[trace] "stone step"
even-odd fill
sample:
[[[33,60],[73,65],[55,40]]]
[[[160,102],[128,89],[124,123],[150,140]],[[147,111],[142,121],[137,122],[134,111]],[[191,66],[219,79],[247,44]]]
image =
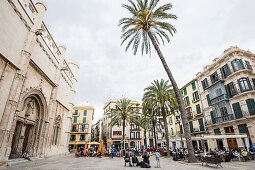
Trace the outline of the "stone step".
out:
[[[13,159],[8,160],[8,162],[7,166],[13,166],[27,163],[41,160],[44,158],[32,157],[30,157],[31,161],[29,161],[23,158],[19,158]]]

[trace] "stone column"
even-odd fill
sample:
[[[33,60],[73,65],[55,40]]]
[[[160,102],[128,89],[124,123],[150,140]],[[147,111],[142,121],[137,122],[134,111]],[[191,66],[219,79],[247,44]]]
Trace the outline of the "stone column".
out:
[[[46,9],[46,5],[42,2],[38,2],[37,1],[36,6],[38,12],[35,16],[34,24],[28,34],[27,38],[24,43],[24,47],[22,51],[21,50],[21,55],[20,60],[18,65],[20,70],[17,71],[14,79],[12,83],[8,98],[0,124],[0,128],[1,136],[4,136],[1,138],[0,145],[0,162],[6,161],[10,155],[12,139],[15,127],[15,123],[16,121],[14,120],[17,110],[17,108],[18,104],[25,80],[29,64],[31,54],[30,52],[32,47],[35,42],[36,36],[36,32],[38,28],[41,28],[42,21],[47,8]]]

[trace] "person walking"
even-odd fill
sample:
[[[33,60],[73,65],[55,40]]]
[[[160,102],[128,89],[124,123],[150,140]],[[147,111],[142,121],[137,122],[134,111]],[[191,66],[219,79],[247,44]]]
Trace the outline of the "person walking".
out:
[[[158,150],[156,150],[155,154],[157,165],[157,167],[155,168],[160,168],[160,154]]]
[[[111,150],[112,158],[114,157],[114,149]]]

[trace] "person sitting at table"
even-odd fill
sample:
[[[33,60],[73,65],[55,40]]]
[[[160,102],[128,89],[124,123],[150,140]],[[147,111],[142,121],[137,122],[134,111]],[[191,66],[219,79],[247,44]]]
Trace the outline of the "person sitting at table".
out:
[[[248,156],[247,158],[248,153],[245,148],[243,150],[242,148],[241,154],[245,162],[248,160]]]
[[[228,154],[225,158],[225,162],[230,162],[232,158],[233,160],[234,157],[234,155],[231,148]]]

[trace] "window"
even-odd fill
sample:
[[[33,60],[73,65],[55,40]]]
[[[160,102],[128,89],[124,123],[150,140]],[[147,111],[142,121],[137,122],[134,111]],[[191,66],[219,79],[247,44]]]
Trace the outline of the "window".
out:
[[[195,101],[199,100],[199,96],[198,91],[197,91],[193,93],[193,101]]]
[[[193,126],[193,122],[191,120],[189,123],[190,129],[191,134],[194,130]]]
[[[117,135],[121,136],[122,135],[122,131],[113,131],[113,135]]]
[[[212,105],[211,102],[209,94],[206,95],[206,96],[208,104],[208,106],[211,106]]]
[[[192,84],[192,87],[193,91],[196,90],[196,85],[194,81]]]
[[[136,129],[134,128],[134,124],[131,124],[130,128],[131,126],[131,130],[132,130]]]
[[[172,124],[173,123],[172,118],[171,116],[169,119],[169,124]]]
[[[153,136],[153,135],[152,131],[149,131],[149,136]]]
[[[84,116],[87,116],[87,110],[84,110]]]
[[[247,99],[246,102],[248,109],[250,115],[255,115],[255,103],[254,99]]]
[[[185,87],[183,91],[184,96],[187,95],[187,89]]]
[[[188,95],[187,97],[184,98],[184,103],[185,105],[189,105],[190,104]]]
[[[83,117],[83,123],[86,123],[86,117]]]
[[[240,89],[240,91],[243,92],[247,91],[252,90],[252,88],[250,83],[249,78],[240,78],[239,80],[238,78],[238,82]]]
[[[56,145],[58,140],[59,127],[57,125],[56,127],[55,125],[54,130],[53,136],[52,145]]]
[[[72,132],[76,132],[76,125],[72,125]]]
[[[77,123],[77,117],[74,117],[73,123]]]
[[[225,86],[225,87],[227,95],[227,96],[231,98],[237,94],[237,92],[233,83],[233,82],[230,83]]]
[[[247,127],[247,124],[240,124],[242,125],[238,125],[239,134],[240,133],[247,134],[248,136],[249,132],[249,131]]]
[[[138,125],[136,125],[136,129],[139,130],[140,128],[140,126]]]
[[[203,118],[199,119],[198,118],[199,127],[200,131],[205,131],[204,127]]]
[[[236,59],[231,62],[234,72],[238,71],[239,70],[244,69],[244,66],[241,59]]]
[[[80,135],[80,141],[85,141],[85,135]]]
[[[200,114],[201,112],[200,104],[197,104],[196,106],[197,114]]]
[[[253,85],[255,88],[255,78],[252,78]]]
[[[75,141],[76,139],[76,135],[71,135],[70,137],[70,141]]]
[[[217,135],[221,135],[220,129],[218,128],[219,129],[214,129],[214,134]]]
[[[226,107],[221,107],[220,110],[222,118],[223,117],[228,117],[228,113]]]
[[[222,90],[223,89],[219,88],[217,89],[216,90],[216,96],[218,96],[222,95]]]
[[[73,115],[78,115],[78,110],[75,110],[75,114]]]
[[[221,69],[220,67],[221,76],[222,74],[222,79],[224,79],[228,77],[231,73],[230,69],[229,68],[227,63],[226,65],[224,65]]]
[[[139,139],[140,139],[140,132],[136,132],[136,138]]]
[[[171,128],[171,135],[174,135],[173,128]]]
[[[241,109],[240,104],[238,101],[237,103],[233,103],[232,105],[236,119],[242,118],[243,117],[242,110]]]
[[[253,70],[251,66],[249,61],[245,60],[246,67],[251,70]]]
[[[135,138],[135,132],[130,132],[130,138],[133,139]]]
[[[203,89],[205,90],[209,85],[206,77],[202,82]]]
[[[211,83],[213,84],[218,81],[219,81],[218,75],[217,72],[218,71],[214,72],[211,76],[210,74]]]

